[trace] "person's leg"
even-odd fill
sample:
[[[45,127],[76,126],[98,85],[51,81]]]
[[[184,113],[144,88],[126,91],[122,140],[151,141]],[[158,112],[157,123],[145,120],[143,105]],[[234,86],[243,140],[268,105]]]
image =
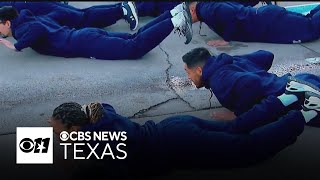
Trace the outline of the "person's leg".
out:
[[[136,5],[139,13],[139,17],[150,16],[155,17],[157,16],[156,9],[156,2],[136,2]]]
[[[150,22],[148,23],[144,26],[139,29],[136,34],[122,33],[112,32],[108,32],[109,36],[113,37],[117,37],[122,38],[128,40],[128,39],[132,39],[138,35],[138,34],[142,33],[151,27],[152,27],[161,22],[168,19],[172,18],[172,16],[169,11],[167,11],[158,17],[154,19]]]
[[[114,60],[127,59],[135,59],[140,58],[148,52],[158,45],[171,33],[174,28],[186,29],[187,24],[186,17],[187,16],[185,12],[180,12],[182,13],[174,17],[166,19],[160,22],[140,33],[131,39],[125,39],[121,38],[121,33],[117,37],[113,36],[110,36],[107,32],[102,30],[89,28],[80,30],[78,34],[75,39],[72,43],[75,47],[74,48],[75,53],[82,57],[92,57],[98,59]]]
[[[48,12],[47,16],[48,16],[55,21],[62,25],[67,26],[71,28],[76,28],[78,29],[87,27],[91,27],[102,28],[115,24],[118,20],[122,19],[126,19],[132,29],[136,28],[138,24],[138,21],[136,13],[132,2],[128,3],[117,3],[112,5],[108,5],[94,6],[87,8],[83,9],[79,9],[71,6],[59,3],[61,5],[52,4],[56,6],[52,11]],[[134,19],[127,17],[132,15]]]
[[[76,28],[90,27],[93,27],[102,28],[115,24],[116,22],[124,17],[123,9],[122,8],[121,3],[117,3],[117,4],[109,6],[110,5],[103,7],[98,6],[94,6],[84,9],[81,10],[83,13],[81,24]]]
[[[268,5],[270,6],[265,6],[258,9],[258,12],[262,12],[260,9],[263,9],[263,12],[259,14],[258,19],[264,20],[263,19],[268,21],[268,17],[270,20],[269,28],[265,35],[264,42],[275,43],[286,43],[286,44],[307,42],[310,41],[315,40],[319,38],[320,30],[320,17],[315,14],[311,19],[301,14],[285,10],[284,8],[274,5]],[[272,21],[270,17],[274,17]],[[261,21],[261,24],[266,22]]]
[[[196,167],[203,166],[211,167],[215,166],[220,167],[233,167],[246,166],[266,159],[271,157],[296,141],[297,138],[303,131],[305,124],[312,124],[317,127],[320,127],[320,95],[314,93],[306,92],[305,99],[303,106],[303,110],[294,110],[279,118],[278,120],[255,129],[245,134],[222,132],[213,131],[205,127],[200,127],[189,121],[183,122],[184,118],[179,120],[178,117],[173,118],[171,122],[168,121],[163,130],[165,147],[169,147],[168,151],[173,158],[174,162],[179,162],[182,166],[188,162]],[[268,116],[268,114],[274,112],[265,112],[265,114],[259,114],[260,117]],[[286,104],[289,99],[285,100],[281,98],[282,103]]]
[[[186,40],[187,39],[185,43],[190,39],[192,38],[191,31],[191,25],[187,19],[189,18],[189,17],[185,11],[184,11],[171,18],[169,18],[172,14],[167,12],[163,14],[164,17],[168,17],[164,20],[154,25],[153,26],[154,22],[143,27],[144,28],[133,36],[135,37],[129,41],[131,41],[130,43],[135,51],[133,58],[136,59],[136,58],[140,58],[157,46],[171,33],[173,29],[180,29],[180,33],[184,36],[186,36]]]
[[[139,14],[140,18],[141,17],[147,16],[156,17],[167,11],[169,11],[181,3],[182,2],[136,2],[137,7]]]
[[[191,165],[198,168],[205,167],[218,167],[218,168],[246,166],[271,157],[281,150],[294,143],[296,139],[302,132],[304,128],[305,122],[303,115],[298,111],[293,111],[272,123],[263,126],[245,134],[241,134],[210,130],[206,127],[200,127],[194,124],[195,123],[184,122],[185,118],[174,117],[170,123],[167,119],[167,125],[161,129],[162,134],[161,143],[166,153],[168,153],[172,163],[177,163],[174,165],[181,167]],[[260,114],[261,117],[268,114]]]

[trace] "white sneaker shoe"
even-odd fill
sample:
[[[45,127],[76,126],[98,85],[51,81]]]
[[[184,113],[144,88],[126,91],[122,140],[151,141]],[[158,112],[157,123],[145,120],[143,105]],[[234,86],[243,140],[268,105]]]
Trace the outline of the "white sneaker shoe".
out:
[[[302,107],[305,112],[311,111],[315,111],[317,113],[316,116],[307,123],[308,126],[316,127],[320,127],[320,95],[311,92],[307,92],[305,95],[306,97],[304,103]]]
[[[184,10],[183,8],[183,4],[181,4],[183,3],[179,4],[176,6],[171,10],[170,11],[170,12],[172,16],[173,17],[177,15],[179,13]]]
[[[178,34],[186,37],[186,41],[185,44],[189,44],[192,39],[193,33],[192,29],[192,25],[188,19],[189,18],[187,13],[186,11],[182,11],[175,16],[171,18],[171,20],[175,29],[174,33],[178,32]]]
[[[319,88],[312,84],[308,82],[294,78],[295,77],[290,76],[287,83],[286,87],[285,94],[293,94],[297,96],[299,100],[303,100],[305,99],[305,94],[306,92],[310,92],[314,93],[318,95],[320,95],[320,88]],[[299,101],[301,102],[303,101]]]

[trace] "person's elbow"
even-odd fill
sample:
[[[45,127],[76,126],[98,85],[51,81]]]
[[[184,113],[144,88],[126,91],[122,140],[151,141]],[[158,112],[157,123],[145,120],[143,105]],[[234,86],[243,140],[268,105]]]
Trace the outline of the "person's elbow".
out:
[[[23,48],[20,44],[16,43],[15,45],[14,43],[15,50],[17,51],[21,51]]]

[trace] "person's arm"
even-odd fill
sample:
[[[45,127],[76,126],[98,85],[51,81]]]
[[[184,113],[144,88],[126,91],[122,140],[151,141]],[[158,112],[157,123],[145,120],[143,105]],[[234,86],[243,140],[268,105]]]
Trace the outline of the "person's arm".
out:
[[[232,41],[233,36],[237,31],[237,30],[234,11],[234,7],[226,3],[224,4],[220,4],[218,9],[221,12],[215,12],[213,11],[202,14],[205,23],[210,27],[216,27],[216,33],[223,39],[215,40],[211,40],[207,42],[207,45],[218,47],[219,46],[225,46],[229,45],[229,42]],[[216,6],[213,2],[212,6]],[[220,14],[217,13],[223,13],[223,16]],[[219,28],[224,28],[219,30],[218,31]]]
[[[13,50],[17,50],[16,49],[12,42],[9,41],[5,39],[0,39],[0,43],[1,43],[7,47]]]
[[[261,50],[248,54],[239,56],[235,56],[235,57],[239,57],[247,59],[256,65],[260,68],[267,71],[271,68],[273,62],[274,56],[274,54],[268,51],[262,50]]]
[[[272,122],[276,121],[286,110],[285,106],[281,102],[277,97],[273,96],[269,96],[269,97],[263,100],[258,104],[256,104],[249,110],[243,113],[234,119],[235,120],[227,121],[209,120],[199,121],[199,126],[206,129],[210,131],[222,132],[235,133],[249,133],[253,130],[257,128]]]
[[[110,112],[114,112],[116,115],[116,112],[114,108],[110,105],[105,103],[102,103],[103,108],[108,111]]]
[[[26,31],[24,32],[22,36],[18,38],[16,43],[14,45],[15,49],[19,51],[20,51],[25,48],[30,47],[34,44],[41,39],[46,37],[47,33],[47,31],[45,27],[39,23],[37,22],[31,24],[30,25]]]
[[[220,40],[211,40],[207,42],[207,45],[217,47],[221,46],[225,46],[229,45],[229,42],[222,39]]]

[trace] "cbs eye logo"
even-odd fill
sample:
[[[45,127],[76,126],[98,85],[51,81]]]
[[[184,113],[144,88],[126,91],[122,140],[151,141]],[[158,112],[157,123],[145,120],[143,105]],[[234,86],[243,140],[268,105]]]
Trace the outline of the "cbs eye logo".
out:
[[[25,138],[21,140],[19,146],[21,151],[25,153],[29,153],[33,151],[33,153],[47,153],[48,151],[50,140],[50,138],[38,138],[33,140],[29,138]]]

